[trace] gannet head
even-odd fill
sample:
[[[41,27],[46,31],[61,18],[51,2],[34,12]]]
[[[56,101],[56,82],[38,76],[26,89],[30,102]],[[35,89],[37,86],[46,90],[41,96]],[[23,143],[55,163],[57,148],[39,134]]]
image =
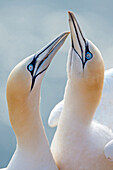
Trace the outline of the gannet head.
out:
[[[82,88],[83,90],[84,88],[88,90],[95,89],[93,90],[101,89],[102,91],[104,76],[104,65],[102,57],[100,52],[96,46],[89,40],[85,38],[84,37],[81,30],[79,25],[73,13],[72,12],[68,12],[69,16],[69,23],[71,35],[71,39],[72,45],[69,55],[68,62],[68,76],[71,81],[76,84],[78,83]]]
[[[69,33],[65,32],[59,36],[47,46],[38,52],[28,57],[18,64],[12,71],[9,76],[7,83],[7,98],[9,114],[10,120],[14,130],[17,132],[19,128],[23,127],[25,123],[28,119],[31,119],[31,115],[38,110],[37,106],[39,101],[38,101],[40,97],[40,86],[45,73],[51,61],[56,53],[60,48],[63,44]]]

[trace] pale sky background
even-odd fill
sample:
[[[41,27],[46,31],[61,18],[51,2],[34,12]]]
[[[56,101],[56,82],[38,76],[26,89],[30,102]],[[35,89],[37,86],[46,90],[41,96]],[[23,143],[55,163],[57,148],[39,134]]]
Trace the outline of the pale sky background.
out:
[[[96,44],[96,45],[100,50],[103,56],[105,64],[106,69],[113,67],[113,4],[113,0],[97,0],[93,1],[89,0],[69,0],[65,1],[57,0],[17,0],[0,0],[0,61],[1,65],[0,74],[0,136],[0,167],[5,167],[7,164],[15,149],[16,143],[15,137],[11,127],[8,115],[7,105],[6,98],[6,86],[8,75],[15,65],[28,56],[39,50],[48,43],[61,33],[65,31],[69,31],[68,20],[68,10],[73,11],[77,17],[79,23],[86,37]],[[41,113],[46,132],[50,143],[55,129],[48,128],[47,121],[50,112],[56,103],[60,101],[63,97],[63,95],[67,78],[66,73],[66,64],[68,52],[70,45],[70,35],[64,45],[57,54],[54,59],[46,73],[45,77],[42,84],[41,95]]]

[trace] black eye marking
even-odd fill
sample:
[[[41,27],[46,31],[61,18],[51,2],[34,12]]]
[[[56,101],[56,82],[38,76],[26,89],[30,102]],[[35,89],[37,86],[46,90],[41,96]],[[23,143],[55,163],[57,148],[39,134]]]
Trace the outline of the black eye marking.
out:
[[[92,59],[93,56],[92,53],[88,52],[85,54],[85,58],[88,60]]]
[[[83,68],[83,70],[87,61],[93,58],[93,54],[89,51],[89,46],[87,41],[85,44],[85,59],[84,63],[82,59]]]
[[[28,67],[29,71],[32,72],[34,67],[33,68],[33,64],[30,64]]]
[[[31,74],[33,78],[33,74],[36,63],[36,58],[34,57],[32,61],[27,67],[28,70]]]
[[[33,77],[32,76],[32,81],[31,90],[29,91],[32,91],[35,81],[36,77],[45,71],[48,67],[48,65],[46,68]]]
[[[86,45],[85,58],[85,63],[88,59],[89,60],[93,58],[93,54],[89,51],[88,41]]]

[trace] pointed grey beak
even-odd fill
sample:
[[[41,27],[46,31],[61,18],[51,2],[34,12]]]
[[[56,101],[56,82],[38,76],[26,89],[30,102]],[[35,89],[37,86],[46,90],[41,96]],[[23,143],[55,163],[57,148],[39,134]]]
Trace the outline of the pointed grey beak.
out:
[[[33,66],[34,66],[34,68],[32,74],[32,80],[31,91],[33,87],[35,82],[36,77],[38,76],[45,71],[46,71],[52,60],[55,55],[60,48],[63,44],[69,34],[69,32],[66,32],[64,33],[59,36],[48,45],[44,48],[35,54],[34,57],[33,62],[28,65],[28,69]]]
[[[69,11],[68,13],[69,15],[69,23],[71,35],[72,47],[73,49],[74,47],[74,49],[79,56],[83,63],[85,62],[84,55],[85,57],[85,52],[87,43],[86,40],[83,35],[79,25],[73,13]]]

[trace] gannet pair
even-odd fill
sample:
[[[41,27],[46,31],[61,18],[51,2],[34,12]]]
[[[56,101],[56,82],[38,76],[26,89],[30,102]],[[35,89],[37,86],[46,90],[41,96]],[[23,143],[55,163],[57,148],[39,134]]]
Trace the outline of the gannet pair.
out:
[[[44,129],[40,115],[40,89],[42,80],[49,65],[52,59],[56,53],[63,44],[69,33],[65,32],[59,36],[46,47],[40,51],[28,57],[17,65],[12,71],[8,78],[7,87],[7,98],[9,115],[10,121],[16,136],[17,140],[17,145],[16,150],[7,168],[2,170],[57,170],[57,167],[53,159],[45,133]]]
[[[71,36],[72,46],[69,52],[67,64],[67,73],[68,79],[64,95],[64,102],[63,107],[58,123],[57,129],[51,145],[51,150],[57,166],[61,170],[113,170],[113,162],[111,162],[105,157],[104,152],[104,147],[107,146],[106,144],[113,139],[113,135],[112,130],[101,124],[93,120],[94,115],[102,94],[103,85],[104,81],[104,63],[100,52],[94,44],[83,36],[82,32],[76,19],[73,13],[69,11],[69,21]]]

